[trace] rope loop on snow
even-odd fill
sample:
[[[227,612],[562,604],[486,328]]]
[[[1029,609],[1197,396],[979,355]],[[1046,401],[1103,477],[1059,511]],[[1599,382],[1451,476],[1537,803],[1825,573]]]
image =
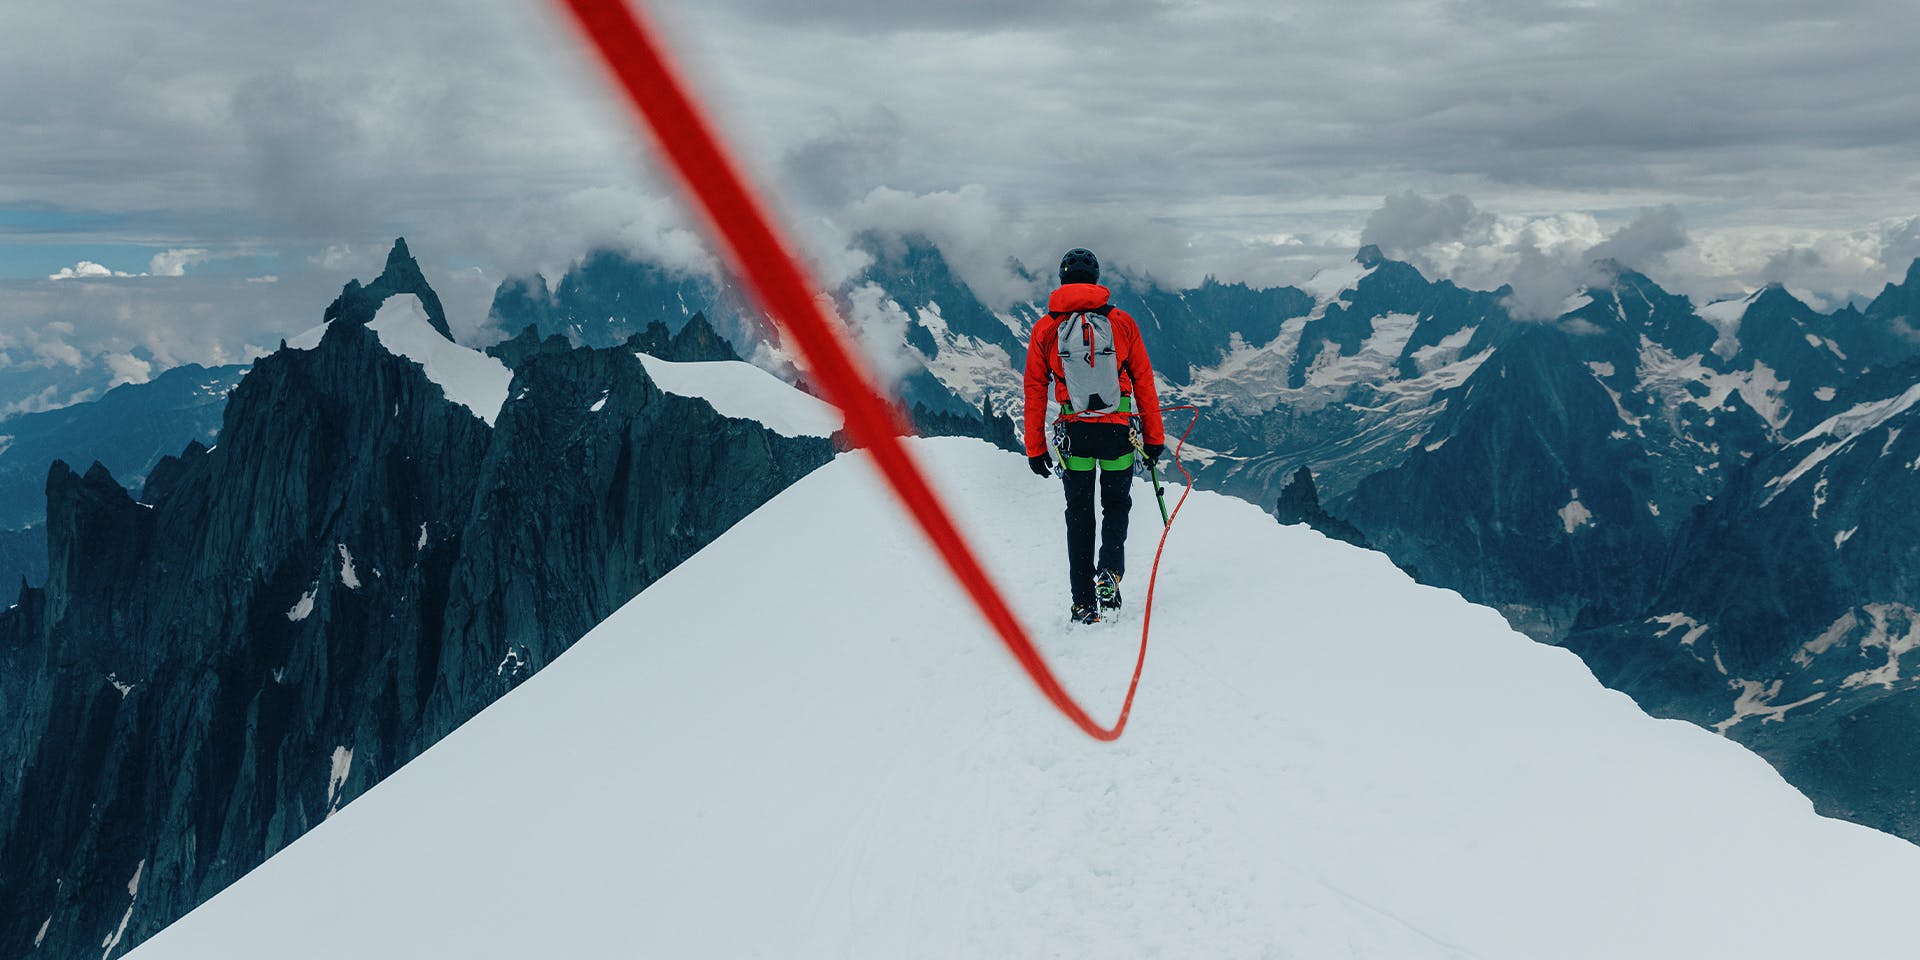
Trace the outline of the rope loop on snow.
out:
[[[904,417],[880,391],[815,292],[818,288],[737,164],[680,73],[672,65],[656,28],[625,0],[555,0],[574,18],[640,121],[650,133],[728,259],[756,301],[792,341],[830,403],[841,409],[852,444],[867,448],[896,497],[915,520],[994,631],[1043,694],[1066,717],[1095,740],[1115,741],[1125,729],[1143,665],[1154,588],[1150,577],[1140,653],[1118,720],[1111,727],[1098,724],[1064,690],[899,438],[906,433]],[[1155,555],[1154,576],[1170,525],[1164,529]]]

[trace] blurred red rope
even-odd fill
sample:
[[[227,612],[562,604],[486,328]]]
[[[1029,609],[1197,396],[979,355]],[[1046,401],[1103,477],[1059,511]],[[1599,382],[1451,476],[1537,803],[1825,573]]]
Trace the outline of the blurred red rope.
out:
[[[1144,662],[1147,625],[1143,621],[1141,651],[1118,721],[1108,728],[1097,723],[1065,691],[990,578],[900,439],[908,426],[892,403],[884,398],[850,348],[836,320],[826,312],[807,271],[748,182],[670,59],[655,27],[625,0],[556,0],[578,23],[645,129],[649,130],[724,252],[754,298],[790,338],[826,398],[843,412],[850,441],[869,450],[883,476],[987,621],[1045,697],[1084,732],[1098,740],[1115,741],[1125,729]],[[1150,580],[1146,621],[1150,621],[1152,586]]]

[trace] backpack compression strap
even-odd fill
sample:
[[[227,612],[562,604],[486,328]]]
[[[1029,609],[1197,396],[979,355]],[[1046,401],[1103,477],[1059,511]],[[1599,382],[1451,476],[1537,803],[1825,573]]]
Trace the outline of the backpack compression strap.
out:
[[[1110,318],[1110,314],[1115,308],[1113,304],[1108,303],[1097,307],[1083,310],[1049,311],[1049,315],[1062,320],[1077,314],[1093,313]],[[1119,399],[1117,410],[1122,413],[1131,413],[1131,397],[1124,394]],[[1065,417],[1074,417],[1076,414],[1070,402],[1059,403],[1059,415]],[[1051,372],[1049,370],[1049,379],[1055,379]]]

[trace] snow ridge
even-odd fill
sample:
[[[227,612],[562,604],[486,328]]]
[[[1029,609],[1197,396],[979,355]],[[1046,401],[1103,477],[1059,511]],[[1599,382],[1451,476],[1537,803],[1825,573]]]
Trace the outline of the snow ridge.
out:
[[[274,934],[283,960],[332,960],[375,938],[388,954],[493,958],[603,954],[820,957],[1149,956],[1209,955],[1492,960],[1899,955],[1908,941],[1908,893],[1920,880],[1920,849],[1867,829],[1822,818],[1754,754],[1703,729],[1648,718],[1566,652],[1518,636],[1494,612],[1414,583],[1382,556],[1275,523],[1255,505],[1196,491],[1167,545],[1144,684],[1125,740],[1096,745],[1050,711],[985,628],[963,615],[964,601],[919,539],[908,535],[863,453],[851,453],[811,474],[641,594],[550,666],[247,877],[139,949],[140,960],[245,955]],[[1102,714],[1132,674],[1130,621],[1114,629],[1068,629],[1058,565],[1058,489],[1032,479],[1023,461],[975,440],[910,440],[1071,692]],[[564,810],[536,831],[498,828],[528,810]],[[1151,530],[1158,513],[1143,483],[1134,496],[1137,530]],[[1779,713],[1761,688],[1747,715]]]

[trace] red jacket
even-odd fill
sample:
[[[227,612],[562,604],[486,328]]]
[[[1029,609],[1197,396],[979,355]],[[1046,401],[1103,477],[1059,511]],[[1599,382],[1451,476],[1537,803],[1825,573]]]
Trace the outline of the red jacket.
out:
[[[1047,451],[1044,429],[1047,417],[1049,380],[1054,385],[1052,404],[1067,404],[1069,397],[1058,359],[1058,328],[1064,314],[1098,308],[1109,302],[1110,291],[1100,284],[1065,284],[1052,293],[1048,306],[1049,313],[1036,323],[1030,337],[1024,380],[1024,439],[1027,456],[1039,456]],[[1108,315],[1112,327],[1122,395],[1132,397],[1134,412],[1142,418],[1143,443],[1164,444],[1164,429],[1149,357],[1133,317],[1116,307]],[[1128,423],[1130,414],[1117,412],[1103,415],[1077,418],[1080,422]]]

